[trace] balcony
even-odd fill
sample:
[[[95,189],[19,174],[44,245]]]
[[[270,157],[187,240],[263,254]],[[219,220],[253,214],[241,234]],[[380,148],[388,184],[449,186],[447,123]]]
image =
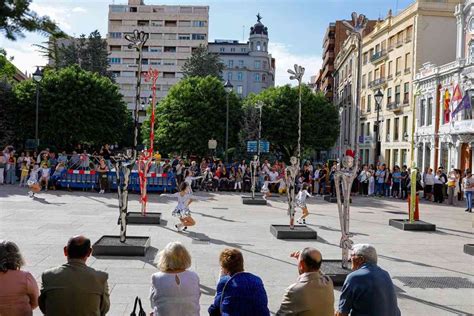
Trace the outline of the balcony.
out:
[[[397,71],[395,75],[397,77],[401,75],[401,71]]]
[[[387,81],[392,80],[393,79],[393,75],[391,74],[387,76]]]
[[[402,111],[402,107],[400,103],[401,102],[392,102],[387,104],[387,110],[394,111],[392,112],[398,113]]]
[[[334,48],[335,43],[335,39],[333,38],[329,38],[324,42],[323,47],[323,52],[325,52],[330,48]]]
[[[386,83],[386,79],[383,77],[376,79],[370,82],[369,81],[368,88],[374,89],[383,85]]]
[[[387,57],[387,53],[386,50],[382,50],[373,54],[370,59],[372,63],[376,63],[382,61]]]
[[[329,51],[328,50],[325,54],[323,61],[323,66],[321,67],[323,67],[327,64],[329,63],[327,62],[333,61],[330,63],[334,63],[334,52]]]

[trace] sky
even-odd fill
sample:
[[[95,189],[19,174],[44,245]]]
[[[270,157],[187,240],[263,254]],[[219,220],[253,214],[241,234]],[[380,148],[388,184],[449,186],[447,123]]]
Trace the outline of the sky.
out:
[[[256,23],[256,14],[260,13],[263,18],[262,23],[269,28],[269,51],[276,60],[276,85],[282,85],[291,82],[286,71],[296,63],[301,64],[306,69],[303,81],[309,82],[311,76],[316,74],[322,62],[322,41],[328,24],[336,20],[349,19],[353,11],[364,14],[370,19],[385,18],[390,8],[395,13],[400,12],[415,0],[239,0],[188,0],[184,1],[160,0],[145,0],[145,4],[177,4],[181,5],[190,4],[208,5],[210,9],[209,16],[209,41],[216,39],[231,39],[247,41],[250,27]],[[104,37],[107,32],[107,24],[108,6],[113,3],[118,4],[126,4],[128,0],[32,0],[31,9],[41,15],[49,15],[69,35],[77,36],[89,33],[97,29]],[[19,38],[16,42],[8,41],[0,34],[0,46],[6,49],[8,55],[14,57],[13,63],[22,71],[33,72],[36,65],[45,65],[48,61],[41,56],[33,45],[43,43],[48,39],[36,33],[27,33],[25,38]]]

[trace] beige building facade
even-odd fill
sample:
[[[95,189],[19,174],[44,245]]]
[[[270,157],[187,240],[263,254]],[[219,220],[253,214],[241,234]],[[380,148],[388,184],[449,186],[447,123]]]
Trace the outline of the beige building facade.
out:
[[[160,73],[157,83],[157,95],[159,100],[165,97],[171,86],[178,82],[183,76],[181,69],[187,58],[191,56],[192,50],[200,45],[207,45],[208,37],[209,6],[155,5],[146,5],[143,0],[129,0],[128,5],[109,5],[107,41],[108,45],[110,70],[115,78],[129,110],[133,110],[135,99],[135,89],[137,78],[137,68],[138,52],[134,49],[127,48],[129,43],[124,36],[133,32],[135,29],[149,33],[149,38],[143,49],[142,69],[143,73],[150,68],[158,69]],[[152,92],[150,83],[145,82],[143,77],[141,85],[141,95],[145,105]],[[140,115],[141,121],[145,115],[145,111],[141,111]]]
[[[380,162],[392,167],[396,165],[409,165],[411,161],[410,145],[411,137],[413,94],[413,82],[415,70],[420,68],[424,62],[430,61],[442,64],[455,59],[455,51],[451,48],[456,46],[456,19],[454,15],[455,6],[462,0],[446,0],[440,1],[418,0],[394,17],[390,11],[384,20],[378,22],[372,32],[363,38],[363,43],[361,96],[360,105],[361,117],[359,129],[359,135],[360,155],[362,162],[372,164]],[[377,110],[379,110],[379,140],[381,144],[380,156],[376,158],[376,149],[375,128],[377,124]],[[378,109],[375,103],[374,94],[380,89],[384,96]]]

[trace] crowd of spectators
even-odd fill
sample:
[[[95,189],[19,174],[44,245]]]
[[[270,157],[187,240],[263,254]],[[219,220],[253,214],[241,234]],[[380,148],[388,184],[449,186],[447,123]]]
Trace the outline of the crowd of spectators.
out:
[[[0,315],[18,316],[32,315],[32,311],[38,307],[45,315],[105,315],[109,311],[110,305],[108,274],[87,266],[87,260],[92,255],[91,241],[83,236],[75,236],[69,239],[63,251],[68,262],[60,266],[49,269],[42,273],[40,290],[32,274],[23,270],[24,260],[17,245],[10,241],[0,241]],[[394,287],[389,273],[377,265],[377,252],[373,246],[366,244],[355,244],[351,253],[352,272],[346,277],[336,312],[334,308],[334,289],[332,280],[320,270],[325,267],[321,252],[314,248],[308,247],[289,255],[297,259],[299,276],[295,282],[286,289],[276,315],[316,315],[327,316],[370,315],[399,316],[400,312]],[[190,269],[192,257],[181,242],[171,242],[158,253],[157,264],[158,271],[151,276],[150,295],[151,315],[181,316],[185,315],[190,316],[200,315],[200,282],[198,274]],[[220,315],[235,316],[246,315],[269,316],[268,299],[263,280],[255,274],[245,271],[243,253],[237,249],[226,248],[219,254],[220,274],[213,302],[207,309],[210,316]]]

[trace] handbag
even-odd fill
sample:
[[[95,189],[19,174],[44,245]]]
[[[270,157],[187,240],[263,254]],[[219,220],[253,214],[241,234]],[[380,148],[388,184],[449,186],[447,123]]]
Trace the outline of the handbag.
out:
[[[141,303],[141,299],[137,296],[135,299],[134,306],[132,313],[131,312],[130,316],[146,316],[146,313],[143,308]],[[136,314],[137,304],[138,302],[139,308],[138,314]]]

